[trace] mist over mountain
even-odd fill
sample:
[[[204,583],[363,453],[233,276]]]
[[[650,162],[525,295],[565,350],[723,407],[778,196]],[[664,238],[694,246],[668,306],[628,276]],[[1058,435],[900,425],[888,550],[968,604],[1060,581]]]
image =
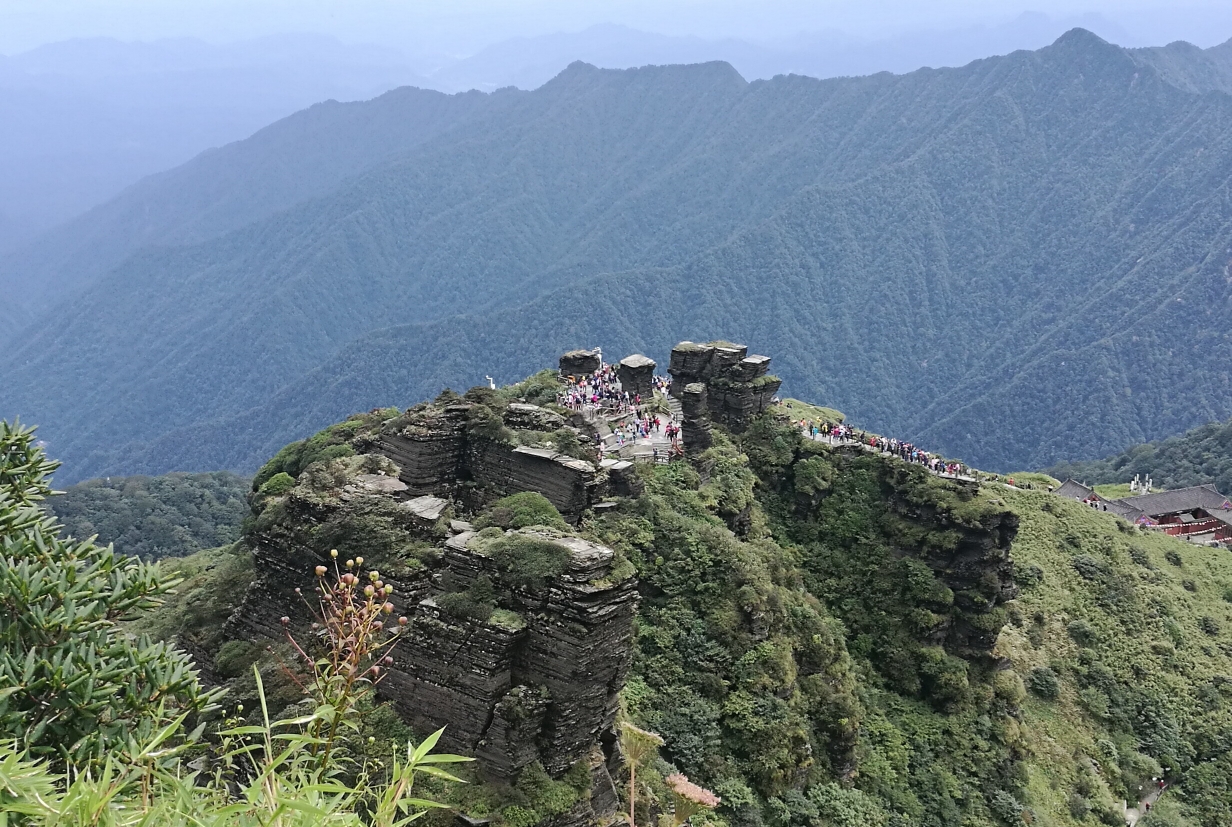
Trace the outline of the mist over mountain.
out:
[[[1096,15],[1068,18],[1034,13],[998,24],[912,31],[891,36],[859,37],[836,31],[799,35],[791,39],[759,40],[657,34],[624,25],[598,24],[577,31],[503,39],[467,56],[367,44],[348,45],[322,35],[290,34],[213,44],[185,37],[134,43],[100,37],[54,42],[0,60],[0,119],[8,126],[0,135],[0,254],[26,244],[43,232],[111,198],[147,175],[173,168],[205,150],[239,140],[278,119],[318,102],[364,100],[404,85],[453,93],[472,89],[537,88],[577,59],[604,68],[630,68],[645,65],[728,61],[748,80],[792,73],[821,77],[866,75],[881,71],[908,72],[923,66],[957,66],[987,55],[1042,47],[1076,24],[1119,42],[1127,35],[1117,24]]]
[[[221,47],[187,38],[140,44],[100,38],[53,43],[0,61],[0,135],[0,212],[13,217],[9,231],[0,218],[0,250],[10,249],[34,235],[112,197],[141,177],[177,166],[206,149],[244,138],[267,124],[320,101],[365,99],[420,79],[401,54],[369,47],[349,47],[327,37],[301,35],[250,40]]]
[[[856,37],[837,30],[800,34],[791,38],[757,42],[736,38],[713,39],[655,34],[613,24],[594,25],[576,33],[559,33],[505,40],[431,73],[428,83],[446,92],[473,88],[489,90],[512,84],[524,89],[538,88],[575,59],[603,68],[628,68],[651,64],[697,63],[716,60],[729,61],[746,80],[768,79],[781,74],[798,74],[821,78],[871,75],[880,72],[908,73],[923,67],[956,67],[984,57],[1046,46],[1072,27],[1081,26],[1117,42],[1126,34],[1116,23],[1095,14],[1055,18],[1039,13],[1024,13],[1002,24],[918,30],[879,37]]]
[[[176,169],[144,179],[107,204],[83,214],[0,261],[0,285],[27,320],[97,278],[142,247],[198,243],[246,225],[328,191],[350,177],[396,158],[399,154],[477,114],[502,107],[511,94],[492,96],[475,93],[452,96],[405,86],[366,103],[323,102],[270,125],[244,141],[208,151]]]
[[[7,413],[40,423],[69,480],[104,473],[251,467],[273,448],[356,409],[416,402],[440,388],[522,376],[563,348],[599,343],[660,357],[681,336],[725,336],[774,353],[789,392],[837,406],[865,427],[909,438],[994,470],[1093,456],[1232,414],[1227,318],[1232,244],[1232,98],[1226,92],[1226,49],[1123,50],[1078,29],[1039,52],[1020,52],[954,69],[832,80],[786,77],[750,83],[724,63],[607,72],[578,63],[538,90],[458,99],[421,93],[301,113],[298,123],[320,128],[298,139],[294,118],[228,150],[234,178],[186,168],[92,217],[100,229],[161,203],[190,205],[134,252],[27,331],[0,363]],[[384,158],[333,172],[326,147],[385,147]],[[421,129],[419,142],[379,139],[400,106]],[[211,223],[210,209],[246,203],[248,224]],[[286,194],[275,206],[255,198],[267,189]]]

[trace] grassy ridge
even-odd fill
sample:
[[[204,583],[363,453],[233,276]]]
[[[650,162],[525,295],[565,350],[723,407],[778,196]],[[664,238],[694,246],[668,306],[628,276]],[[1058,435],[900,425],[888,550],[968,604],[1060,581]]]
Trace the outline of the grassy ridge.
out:
[[[1030,692],[1023,706],[1023,730],[1032,753],[1028,788],[1037,810],[1059,823],[1069,823],[1074,794],[1092,803],[1130,799],[1145,778],[1165,772],[1182,780],[1175,795],[1189,806],[1195,824],[1225,824],[1232,815],[1225,778],[1232,765],[1232,582],[1232,559],[1226,550],[1196,547],[1156,533],[1141,532],[1112,516],[1041,493],[1006,490],[999,495],[1023,518],[1014,548],[1015,565],[1025,574],[1023,593],[997,643],[997,653],[1013,661],[1015,672],[1028,677],[1036,670],[1049,669],[1059,677],[1059,695],[1052,700]]]

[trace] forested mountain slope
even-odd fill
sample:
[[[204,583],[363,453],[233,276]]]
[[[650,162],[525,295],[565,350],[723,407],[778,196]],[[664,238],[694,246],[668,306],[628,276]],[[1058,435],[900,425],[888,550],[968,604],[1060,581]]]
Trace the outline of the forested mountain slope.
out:
[[[325,102],[279,121],[248,138],[204,153],[179,168],[145,178],[111,201],[44,235],[36,242],[0,260],[0,288],[18,300],[28,318],[98,278],[142,247],[192,244],[221,235],[330,191],[342,182],[384,162],[480,113],[499,108],[517,93],[510,89],[491,96],[474,93],[451,96],[406,86],[364,103]]]
[[[69,487],[47,501],[47,509],[63,524],[65,534],[84,539],[97,535],[99,545],[114,544],[118,553],[150,559],[185,556],[201,550],[230,544],[239,538],[240,524],[248,509],[246,496],[250,481],[226,471],[195,474],[175,473],[157,477],[112,477],[85,481]]]
[[[1092,484],[1130,482],[1136,474],[1144,479],[1150,475],[1157,487],[1170,489],[1209,484],[1214,484],[1221,492],[1232,493],[1232,421],[1202,425],[1178,436],[1159,441],[1134,445],[1117,454],[1098,460],[1058,463],[1047,471],[1061,480],[1069,477]]]
[[[1170,49],[1169,62],[1189,67],[1182,86],[1156,68],[1161,50],[1128,52],[1077,29],[1047,49],[980,61],[960,69],[820,81],[794,76],[747,84],[724,64],[604,72],[578,64],[539,90],[515,96],[322,196],[200,245],[139,253],[121,264],[0,360],[8,411],[38,422],[70,476],[207,467],[251,468],[270,448],[352,410],[419,399],[438,387],[522,375],[562,348],[597,340],[656,356],[689,331],[757,341],[783,355],[778,364],[792,392],[833,403],[869,428],[910,437],[989,468],[1041,466],[1063,457],[1092,456],[1232,413],[1227,326],[1232,240],[1232,97],[1215,89],[1220,73],[1209,53]]]
[[[1158,71],[1167,82],[1192,92],[1222,91],[1232,93],[1232,40],[1205,50],[1179,40],[1166,46],[1133,50],[1134,58]]]

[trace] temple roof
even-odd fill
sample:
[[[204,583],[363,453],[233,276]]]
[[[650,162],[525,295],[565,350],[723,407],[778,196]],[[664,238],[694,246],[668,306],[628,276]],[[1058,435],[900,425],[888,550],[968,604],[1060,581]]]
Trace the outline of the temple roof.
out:
[[[1200,508],[1210,511],[1217,510],[1229,505],[1229,498],[1222,494],[1212,485],[1204,485],[1126,498],[1114,501],[1134,508],[1152,517],[1189,511]]]
[[[1059,496],[1077,500],[1085,500],[1095,494],[1094,490],[1077,482],[1071,478],[1066,480],[1054,493]]]

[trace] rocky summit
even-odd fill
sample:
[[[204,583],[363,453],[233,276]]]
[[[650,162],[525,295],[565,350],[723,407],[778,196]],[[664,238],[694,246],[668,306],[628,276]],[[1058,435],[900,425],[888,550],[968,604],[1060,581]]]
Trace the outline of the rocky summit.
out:
[[[441,746],[473,757],[480,798],[455,801],[466,818],[516,824],[510,808],[536,784],[559,784],[566,806],[531,808],[534,824],[601,824],[620,806],[627,758],[619,736],[633,722],[659,731],[665,741],[659,785],[671,766],[726,793],[734,821],[757,823],[800,794],[845,796],[875,823],[890,823],[895,807],[922,817],[933,813],[905,765],[897,803],[860,790],[876,770],[877,728],[907,726],[894,703],[913,703],[926,720],[994,715],[1002,722],[1022,719],[1021,698],[995,689],[1014,666],[997,643],[1021,592],[1010,553],[1021,526],[1019,513],[977,480],[919,451],[881,450],[832,411],[777,397],[782,382],[769,373],[770,359],[728,342],[681,343],[671,350],[666,377],[641,353],[608,364],[597,349],[566,352],[557,367],[505,388],[441,393],[432,403],[360,414],[280,451],[255,478],[242,546],[252,554],[251,581],[218,634],[180,634],[212,674],[226,681],[237,651],[256,652],[307,632],[314,616],[304,600],[323,570],[370,570],[392,589],[390,613],[407,624],[379,686],[379,700],[415,732],[444,729]],[[1025,747],[1004,733],[983,759],[954,743],[953,761],[1025,771]],[[661,813],[667,792],[641,805]]]

